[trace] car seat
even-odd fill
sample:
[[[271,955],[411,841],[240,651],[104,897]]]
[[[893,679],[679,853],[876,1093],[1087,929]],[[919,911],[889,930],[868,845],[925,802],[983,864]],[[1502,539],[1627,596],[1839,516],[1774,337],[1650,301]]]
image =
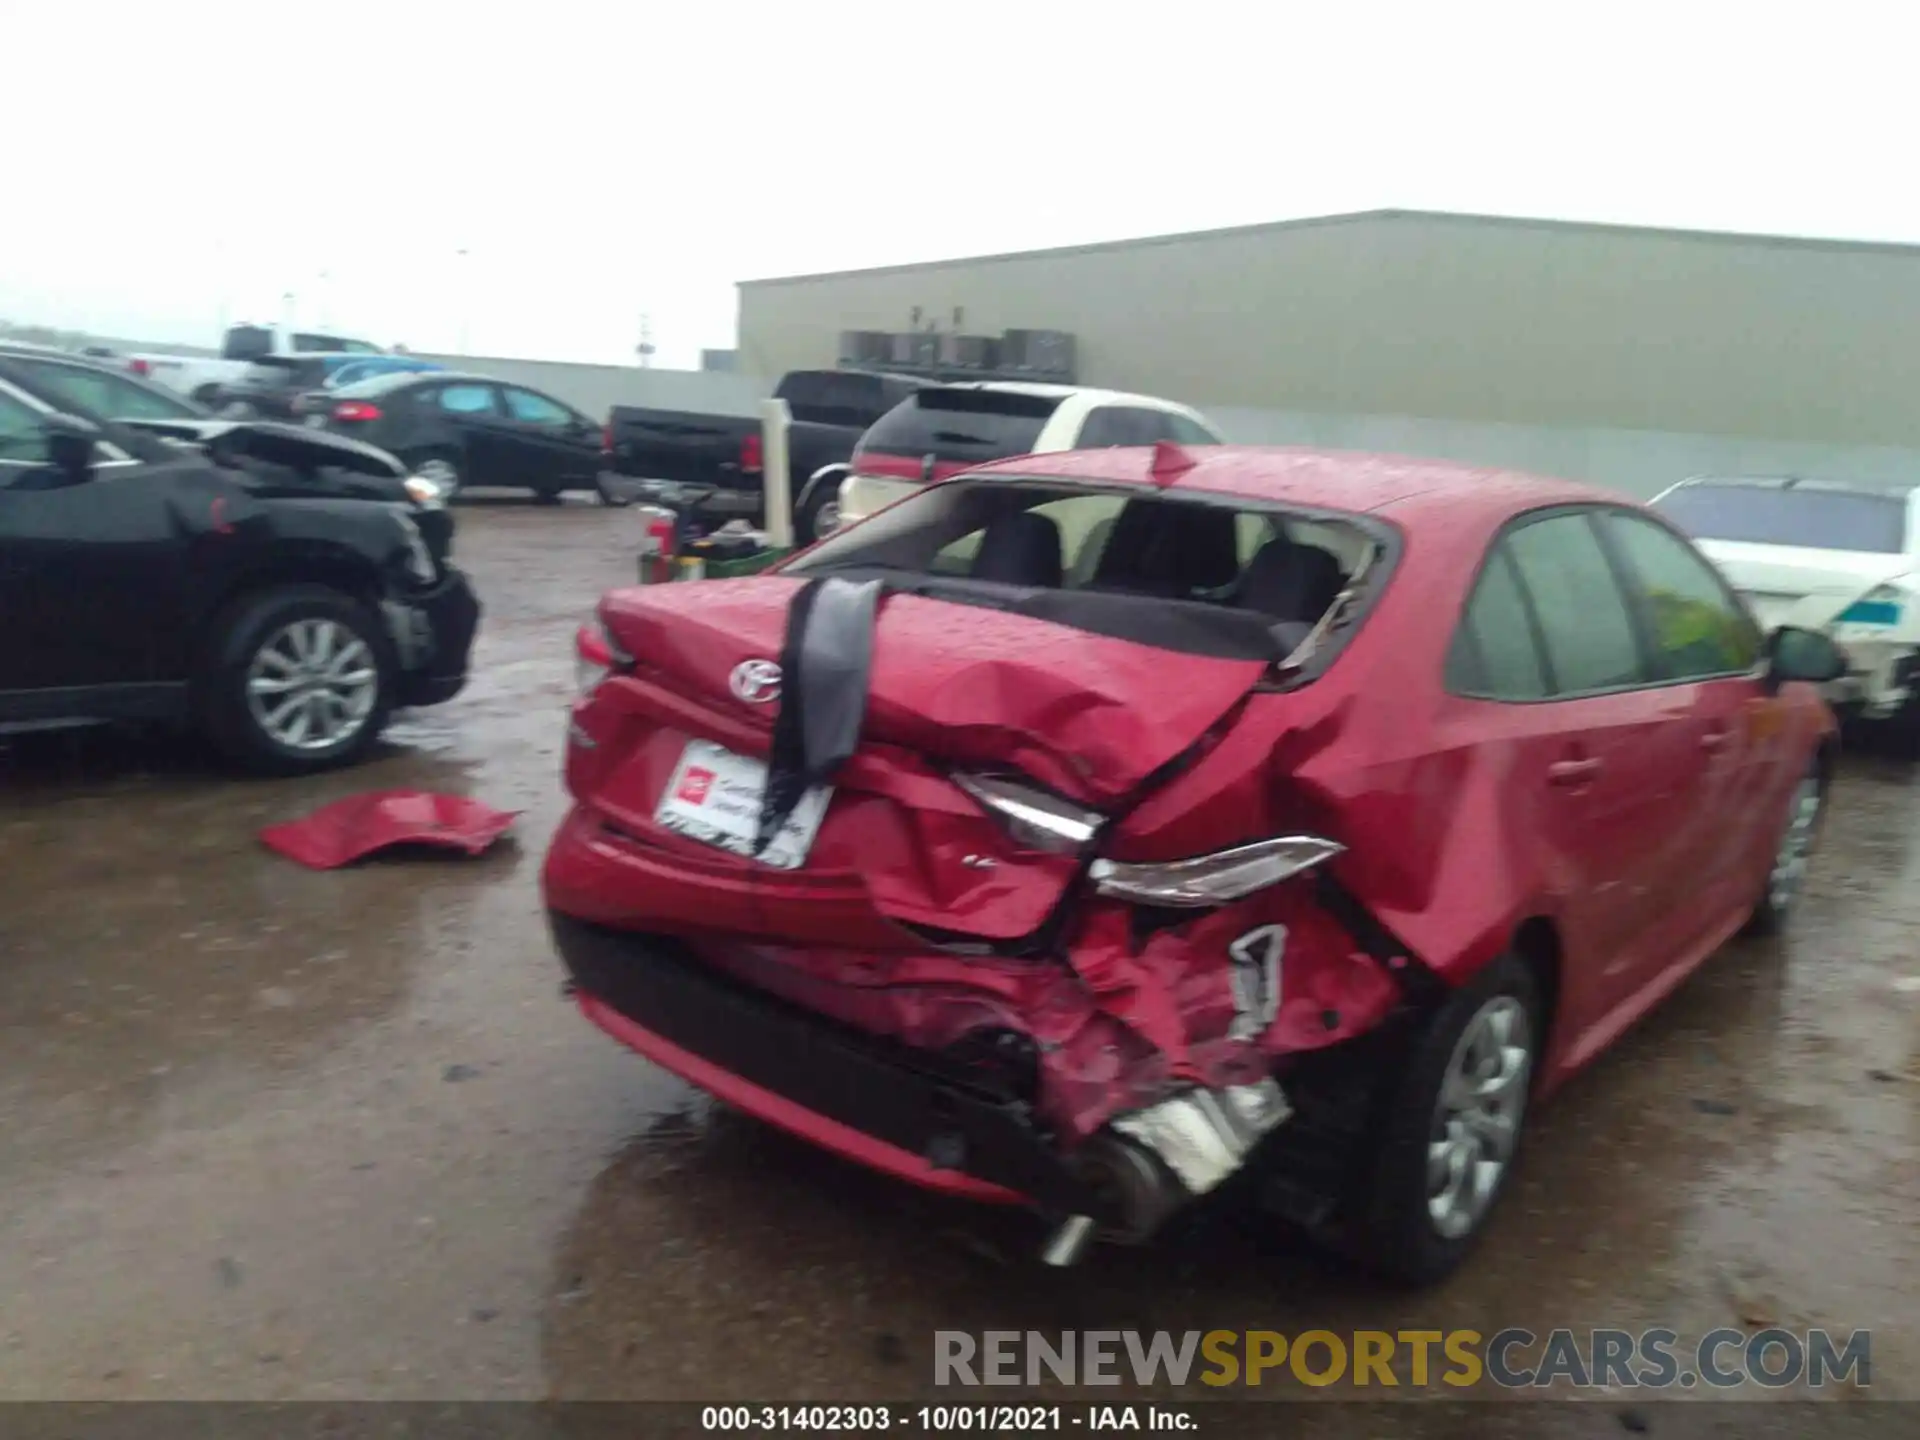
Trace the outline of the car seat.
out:
[[[1345,573],[1339,561],[1328,551],[1281,536],[1263,545],[1248,565],[1237,598],[1238,606],[1283,620],[1311,625],[1319,620],[1345,586]]]
[[[985,527],[970,570],[971,578],[1034,588],[1059,588],[1063,579],[1062,539],[1059,525],[1051,518],[1028,510],[1000,516]]]
[[[1117,518],[1093,575],[1094,588],[1168,598],[1190,598],[1231,585],[1239,574],[1234,514],[1223,508],[1148,502],[1130,502]]]

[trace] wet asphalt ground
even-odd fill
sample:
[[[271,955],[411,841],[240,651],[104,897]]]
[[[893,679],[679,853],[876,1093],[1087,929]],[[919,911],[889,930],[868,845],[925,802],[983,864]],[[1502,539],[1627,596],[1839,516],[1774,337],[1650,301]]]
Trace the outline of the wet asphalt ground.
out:
[[[314,781],[250,782],[217,775],[177,748],[101,734],[44,738],[0,752],[0,1398],[624,1398],[845,1400],[927,1394],[935,1329],[1471,1329],[1666,1326],[1692,1337],[1721,1326],[1873,1330],[1873,1397],[1920,1399],[1920,777],[1891,758],[1848,761],[1802,913],[1785,941],[1732,946],[1533,1121],[1523,1165],[1486,1246],[1444,1287],[1415,1297],[1382,1290],[1261,1227],[1206,1212],[1152,1250],[1095,1252],[1077,1271],[1040,1269],[1033,1221],[938,1200],[861,1173],[723,1110],[591,1030],[563,998],[537,907],[538,860],[563,806],[558,777],[573,630],[602,588],[630,578],[637,525],[628,512],[502,504],[465,510],[458,547],[487,604],[472,687],[451,705],[403,717],[374,764]],[[334,874],[306,872],[258,846],[256,831],[345,794],[395,786],[459,792],[523,812],[514,844],[472,860],[378,861]]]

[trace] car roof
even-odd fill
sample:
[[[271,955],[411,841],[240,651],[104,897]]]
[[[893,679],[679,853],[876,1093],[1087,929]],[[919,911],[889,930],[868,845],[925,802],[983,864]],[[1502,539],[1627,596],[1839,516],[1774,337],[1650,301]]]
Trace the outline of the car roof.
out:
[[[1354,513],[1391,513],[1393,518],[1419,522],[1423,516],[1443,514],[1450,520],[1478,519],[1496,522],[1505,515],[1556,504],[1603,503],[1639,505],[1628,496],[1575,482],[1456,462],[1393,455],[1271,446],[1168,446],[1159,448],[1125,447],[1023,456],[987,463],[965,473],[1085,483],[1154,485],[1153,464],[1162,448],[1192,462],[1163,488],[1214,493],[1259,501]]]
[[[1687,478],[1671,488],[1675,490],[1701,487],[1805,490],[1811,492],[1875,496],[1899,499],[1910,499],[1916,488],[1913,484],[1883,486],[1799,476],[1738,475],[1734,476],[1701,475]]]
[[[1060,400],[1076,397],[1087,400],[1091,404],[1115,404],[1138,403],[1160,408],[1175,403],[1160,397],[1088,387],[1034,382],[996,381],[944,381],[928,385],[920,392],[948,390],[968,390],[1018,394]]]
[[[116,375],[125,373],[123,362],[109,361],[106,357],[85,355],[61,348],[20,341],[0,340],[0,359],[13,358],[67,362],[78,367],[103,371]]]

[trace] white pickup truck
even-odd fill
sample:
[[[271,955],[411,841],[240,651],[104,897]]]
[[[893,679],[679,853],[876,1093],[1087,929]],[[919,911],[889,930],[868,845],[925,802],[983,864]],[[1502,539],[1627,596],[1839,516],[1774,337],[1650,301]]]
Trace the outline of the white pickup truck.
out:
[[[363,340],[326,333],[287,330],[281,327],[244,324],[230,327],[224,335],[219,358],[156,352],[137,352],[120,357],[131,372],[151,379],[208,407],[217,405],[222,388],[246,380],[250,367],[263,356],[322,354],[386,355],[387,349]]]
[[[1653,506],[1692,537],[1746,599],[1765,628],[1786,624],[1829,630],[1851,658],[1850,672],[1832,694],[1837,705],[1859,709],[1866,718],[1895,720],[1920,743],[1920,519],[1911,490],[1866,487],[1792,478],[1700,478],[1683,481],[1654,497]]]

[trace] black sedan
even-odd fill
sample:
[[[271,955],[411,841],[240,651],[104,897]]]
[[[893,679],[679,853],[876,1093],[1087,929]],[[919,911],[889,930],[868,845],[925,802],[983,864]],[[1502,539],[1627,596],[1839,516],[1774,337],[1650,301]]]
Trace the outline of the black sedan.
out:
[[[135,402],[90,388],[110,372],[55,376],[104,409],[25,381],[37,356],[0,352],[0,733],[112,721],[159,722],[198,731],[234,762],[273,773],[302,773],[346,763],[367,753],[395,707],[438,704],[463,688],[479,613],[478,600],[430,527],[445,511],[405,496],[408,478],[391,455],[350,441],[277,425],[186,416],[115,418]]]
[[[607,499],[600,487],[602,427],[557,399],[530,389],[481,376],[432,372],[381,375],[337,389],[309,394],[302,402],[302,422],[377,446],[399,457],[413,473],[434,482],[449,498],[468,487],[529,489],[542,503],[557,503],[566,490],[590,491]]]

